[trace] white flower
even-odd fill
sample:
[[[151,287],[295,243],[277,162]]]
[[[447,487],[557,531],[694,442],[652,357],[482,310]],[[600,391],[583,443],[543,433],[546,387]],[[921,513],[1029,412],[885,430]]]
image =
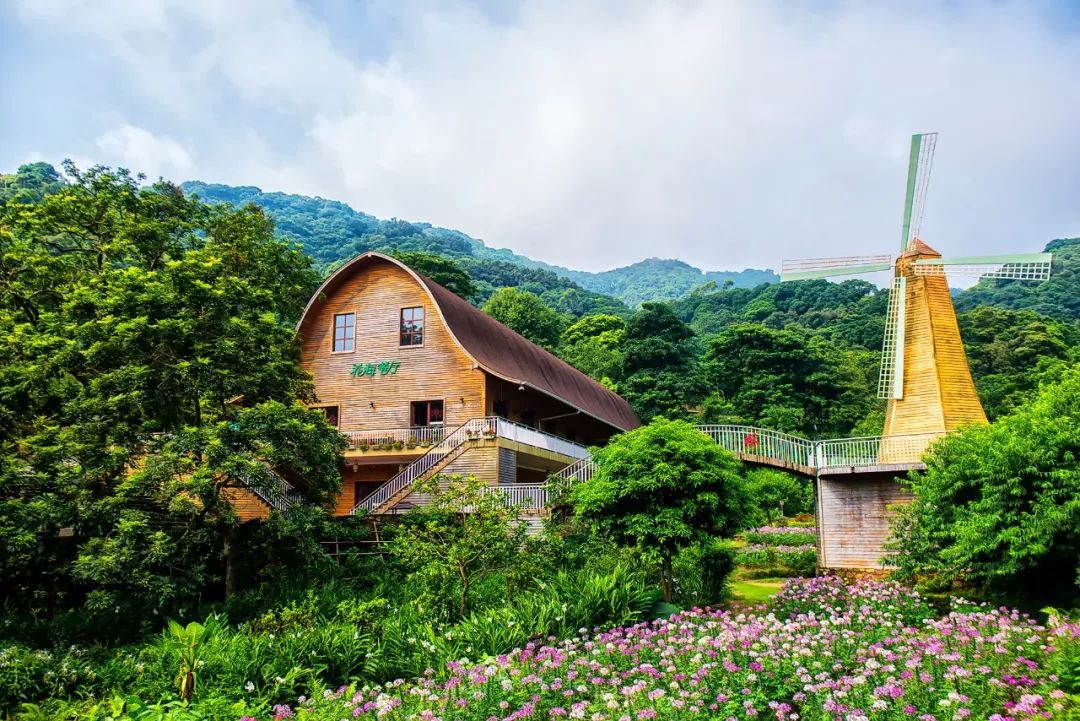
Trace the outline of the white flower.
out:
[[[245,687],[246,691],[251,692],[255,691],[255,686],[253,682],[249,681],[245,684]]]

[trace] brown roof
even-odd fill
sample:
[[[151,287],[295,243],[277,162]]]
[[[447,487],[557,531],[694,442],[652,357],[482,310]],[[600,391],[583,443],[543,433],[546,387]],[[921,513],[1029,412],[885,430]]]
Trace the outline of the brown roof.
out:
[[[629,430],[639,426],[641,422],[626,400],[546,350],[536,345],[434,281],[416,272],[397,259],[380,253],[368,252],[353,258],[328,277],[312,297],[297,327],[299,329],[316,299],[335,288],[365,260],[378,259],[397,265],[412,275],[428,292],[453,337],[465,353],[487,372],[511,382],[530,387],[559,400],[620,430]]]

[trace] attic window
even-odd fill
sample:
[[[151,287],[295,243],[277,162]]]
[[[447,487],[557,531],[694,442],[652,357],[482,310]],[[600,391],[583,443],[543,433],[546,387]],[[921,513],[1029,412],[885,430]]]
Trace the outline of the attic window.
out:
[[[352,352],[355,348],[355,332],[356,320],[355,313],[346,313],[344,314],[335,314],[334,321],[333,352]]]
[[[400,328],[400,346],[418,346],[423,344],[424,314],[424,307],[410,307],[401,309]]]

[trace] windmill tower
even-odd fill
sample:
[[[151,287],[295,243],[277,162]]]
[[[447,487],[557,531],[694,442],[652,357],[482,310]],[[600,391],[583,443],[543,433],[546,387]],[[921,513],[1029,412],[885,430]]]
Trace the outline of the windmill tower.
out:
[[[893,269],[894,275],[889,300],[877,396],[888,399],[879,463],[888,463],[911,458],[911,448],[902,448],[897,437],[923,434],[927,445],[933,438],[967,424],[987,422],[964,353],[946,274],[1021,280],[1042,281],[1050,277],[1051,253],[946,258],[918,238],[937,135],[933,133],[912,136],[899,257],[894,260],[888,255],[784,261],[781,282],[868,273]]]

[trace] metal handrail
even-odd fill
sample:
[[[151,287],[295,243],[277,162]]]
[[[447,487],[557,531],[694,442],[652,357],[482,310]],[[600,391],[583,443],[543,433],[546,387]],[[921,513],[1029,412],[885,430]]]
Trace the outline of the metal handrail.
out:
[[[439,443],[445,435],[446,429],[442,426],[416,426],[400,428],[365,430],[353,430],[341,431],[349,440],[349,447],[354,448],[360,446],[362,441],[368,446],[397,443],[425,447]]]
[[[736,425],[700,425],[699,429],[714,440],[720,446],[736,454],[763,457],[789,464],[814,467],[814,442],[793,435],[756,427]]]
[[[580,459],[589,456],[588,448],[580,444],[565,439],[550,433],[543,431],[500,417],[495,417],[496,427],[496,432],[499,437],[523,443],[530,446],[556,452],[574,458]]]
[[[504,505],[508,507],[517,506],[528,509],[538,509],[546,507],[550,499],[550,490],[547,484],[511,484],[513,485],[487,486],[480,489],[480,495],[497,495],[502,497]]]
[[[351,513],[356,514],[361,510],[372,512],[427,473],[462,445],[470,440],[491,436],[502,437],[536,447],[554,451],[575,458],[588,457],[588,449],[584,446],[497,416],[489,416],[470,420],[446,436],[426,453],[378,488],[352,509]]]
[[[596,463],[591,456],[586,456],[572,464],[550,475],[567,481],[576,480],[580,482],[588,481],[594,476],[597,469]]]
[[[260,497],[270,506],[282,512],[287,512],[295,506],[307,503],[307,499],[299,493],[295,489],[270,467],[266,465],[267,476],[255,477],[247,473],[237,473],[234,477],[248,489]]]

